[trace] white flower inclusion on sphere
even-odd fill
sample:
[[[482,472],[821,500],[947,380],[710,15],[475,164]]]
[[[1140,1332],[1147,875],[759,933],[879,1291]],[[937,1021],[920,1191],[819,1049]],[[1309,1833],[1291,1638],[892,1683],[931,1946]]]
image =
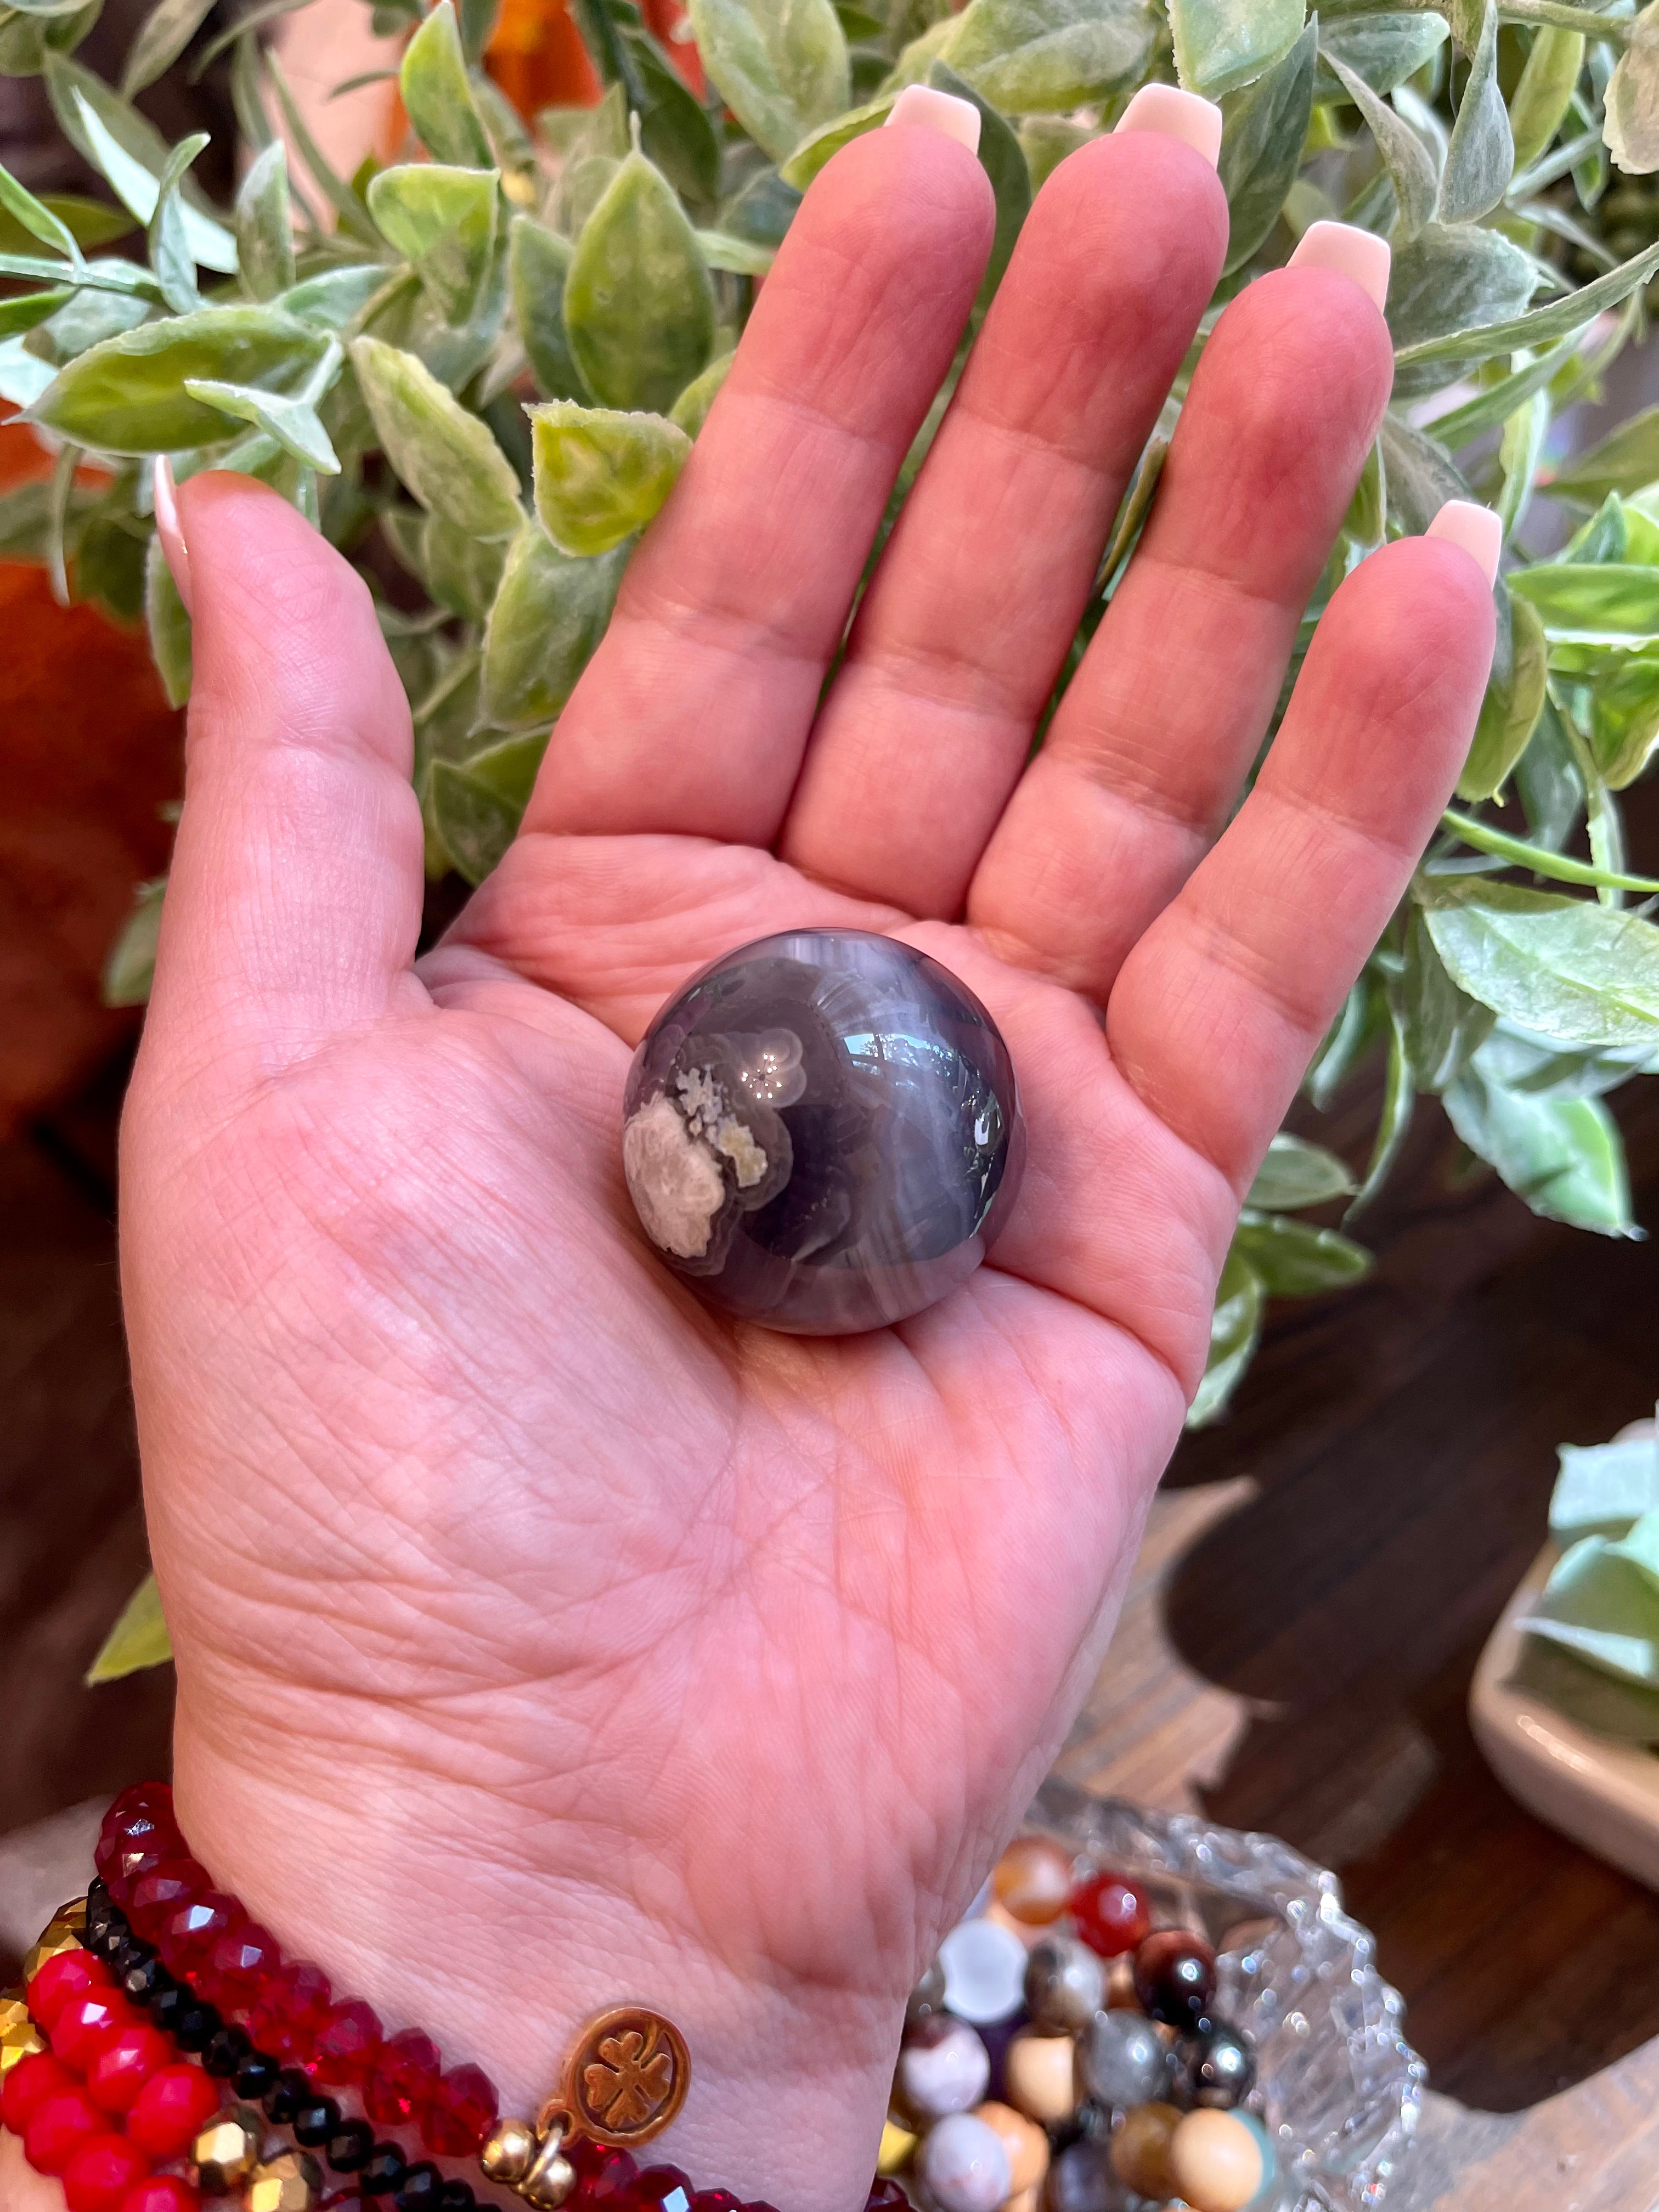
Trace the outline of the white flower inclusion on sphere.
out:
[[[873,1328],[919,1312],[963,1281],[986,1255],[1015,1201],[1024,1144],[1011,1058],[986,1009],[940,964],[896,940],[867,933],[803,930],[762,940],[710,963],[663,1008],[637,1052],[626,1088],[622,1151],[626,1182],[642,1226],[657,1252],[714,1307],[787,1332],[836,1334]]]

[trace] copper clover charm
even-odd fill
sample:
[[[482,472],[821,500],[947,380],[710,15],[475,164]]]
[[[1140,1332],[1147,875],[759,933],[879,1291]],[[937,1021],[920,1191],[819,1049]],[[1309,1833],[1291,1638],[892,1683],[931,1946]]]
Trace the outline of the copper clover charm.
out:
[[[630,2148],[647,2142],[667,2128],[683,2106],[690,2081],[690,2060],[684,2039],[672,2021],[641,2005],[611,2008],[586,2024],[569,2058],[565,2100],[578,2130],[602,2145]]]

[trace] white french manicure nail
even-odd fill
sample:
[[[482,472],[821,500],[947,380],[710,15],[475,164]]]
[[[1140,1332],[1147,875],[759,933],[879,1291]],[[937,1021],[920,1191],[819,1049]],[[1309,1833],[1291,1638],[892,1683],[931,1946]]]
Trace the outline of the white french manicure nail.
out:
[[[157,532],[169,570],[187,613],[192,612],[189,550],[179,522],[176,484],[169,456],[158,455],[154,465],[153,502]]]
[[[1318,221],[1309,226],[1290,258],[1290,267],[1323,269],[1347,276],[1364,290],[1381,311],[1387,299],[1391,262],[1390,250],[1386,240],[1358,227],[1329,221]]]
[[[1144,84],[1134,94],[1115,127],[1116,132],[1146,131],[1169,136],[1191,146],[1213,168],[1218,163],[1223,133],[1223,114],[1219,106],[1194,94],[1165,83]]]
[[[1489,585],[1495,581],[1503,542],[1503,524],[1498,514],[1484,505],[1455,499],[1443,504],[1431,523],[1425,535],[1460,546],[1478,563]]]
[[[931,129],[959,142],[971,153],[977,153],[981,131],[981,115],[972,102],[925,85],[913,84],[902,89],[883,126],[913,125]]]

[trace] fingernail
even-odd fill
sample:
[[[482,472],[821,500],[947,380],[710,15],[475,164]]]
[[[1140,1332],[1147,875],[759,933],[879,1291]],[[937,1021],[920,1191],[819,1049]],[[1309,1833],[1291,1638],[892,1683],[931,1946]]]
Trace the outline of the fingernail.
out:
[[[189,550],[179,522],[175,479],[169,456],[159,455],[154,465],[153,502],[157,532],[170,573],[187,613],[192,612]]]
[[[1503,542],[1503,520],[1494,510],[1475,502],[1455,500],[1444,503],[1431,523],[1425,535],[1460,546],[1478,563],[1489,585],[1495,581]]]
[[[981,131],[981,112],[972,102],[925,85],[913,84],[902,88],[885,120],[885,126],[915,125],[939,131],[964,145],[970,153],[977,153]]]
[[[1190,146],[1213,167],[1218,164],[1223,131],[1223,114],[1219,106],[1194,94],[1166,83],[1146,83],[1136,92],[1115,126],[1116,132],[1149,131],[1168,136]]]
[[[1329,221],[1318,221],[1309,226],[1289,259],[1291,267],[1322,269],[1346,276],[1358,285],[1381,311],[1386,302],[1391,264],[1390,250],[1386,240],[1358,227]]]

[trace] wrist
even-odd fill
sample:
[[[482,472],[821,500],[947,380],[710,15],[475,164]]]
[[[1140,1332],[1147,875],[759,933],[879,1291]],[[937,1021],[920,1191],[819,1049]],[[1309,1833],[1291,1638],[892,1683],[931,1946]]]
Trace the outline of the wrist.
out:
[[[328,1973],[337,1995],[366,1998],[387,2033],[417,2025],[439,2044],[446,2066],[472,2062],[496,2085],[502,2114],[529,2118],[562,2085],[566,2057],[592,2014],[631,2000],[667,2014],[684,2034],[692,2060],[689,2094],[674,2124],[635,2154],[641,2165],[672,2163],[699,2189],[717,2188],[791,2212],[853,2212],[870,2187],[901,2022],[908,1960],[894,1989],[859,1968],[844,1986],[798,1978],[763,1955],[730,1950],[690,1923],[672,1875],[636,1838],[550,1813],[541,1797],[457,1778],[393,1747],[366,1753],[360,1735],[331,1756],[325,1731],[255,1743],[198,1723],[182,1691],[175,1755],[178,1816],[195,1856],[294,1957],[312,1960]]]

